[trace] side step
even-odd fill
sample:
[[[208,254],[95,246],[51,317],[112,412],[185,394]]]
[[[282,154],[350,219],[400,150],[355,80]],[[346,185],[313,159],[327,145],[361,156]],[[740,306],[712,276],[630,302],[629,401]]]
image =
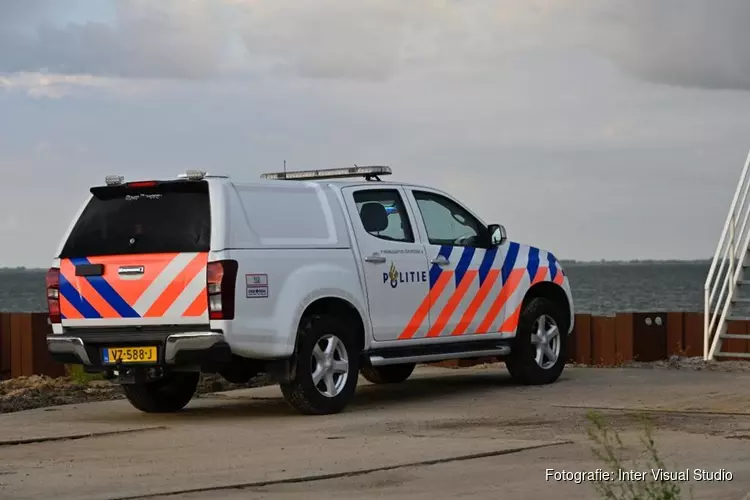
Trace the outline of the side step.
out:
[[[456,359],[492,356],[507,356],[511,351],[512,338],[507,340],[486,340],[466,342],[454,342],[429,345],[396,347],[373,350],[369,352],[370,363],[374,366],[381,366],[405,363],[425,363]]]
[[[727,339],[733,339],[750,340],[750,334],[731,334],[725,333],[720,335],[720,338]]]

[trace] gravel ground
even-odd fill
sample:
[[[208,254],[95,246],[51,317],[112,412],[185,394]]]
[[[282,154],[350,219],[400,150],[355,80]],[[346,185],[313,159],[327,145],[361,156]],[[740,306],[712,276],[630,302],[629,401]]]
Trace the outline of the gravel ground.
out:
[[[0,414],[45,407],[119,399],[124,398],[121,388],[109,382],[98,380],[87,382],[78,382],[68,378],[51,378],[43,376],[32,376],[30,377],[21,377],[0,382]],[[673,356],[667,360],[652,362],[629,362],[620,366],[627,368],[736,372],[750,372],[750,362],[738,361],[706,362],[700,357],[683,357]],[[258,387],[271,384],[266,377],[260,376],[245,384],[231,384],[218,375],[203,375],[197,391],[198,396],[211,393],[246,388]],[[584,365],[569,365],[579,367]],[[489,367],[498,365],[486,365]]]

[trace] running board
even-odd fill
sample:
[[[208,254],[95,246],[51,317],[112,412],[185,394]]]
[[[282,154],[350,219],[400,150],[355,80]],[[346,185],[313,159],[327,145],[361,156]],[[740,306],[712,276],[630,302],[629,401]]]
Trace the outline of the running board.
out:
[[[491,356],[506,356],[511,353],[510,341],[496,340],[492,341],[483,341],[444,343],[431,345],[413,346],[373,350],[369,354],[369,360],[372,366],[381,366],[408,363],[428,363],[456,359],[475,358]]]

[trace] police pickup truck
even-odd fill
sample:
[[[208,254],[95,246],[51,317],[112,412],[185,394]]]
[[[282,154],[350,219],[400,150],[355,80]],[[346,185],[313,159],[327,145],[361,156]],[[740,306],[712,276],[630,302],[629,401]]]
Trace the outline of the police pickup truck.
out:
[[[573,303],[566,273],[552,253],[508,240],[503,225],[489,224],[449,194],[426,186],[381,181],[381,177],[392,173],[389,167],[374,166],[262,174],[261,179],[244,181],[193,170],[172,179],[125,182],[122,176],[107,176],[104,185],[94,186],[63,237],[45,281],[52,333],[47,338],[48,351],[58,362],[83,365],[86,372],[100,372],[121,386],[132,405],[143,412],[175,412],[187,405],[195,393],[201,373],[218,373],[232,383],[244,383],[263,372],[279,383],[286,402],[304,415],[342,412],[354,394],[359,375],[378,385],[406,381],[418,363],[491,356],[504,360],[511,377],[521,384],[550,384],[559,378],[565,364],[568,335],[573,329]]]

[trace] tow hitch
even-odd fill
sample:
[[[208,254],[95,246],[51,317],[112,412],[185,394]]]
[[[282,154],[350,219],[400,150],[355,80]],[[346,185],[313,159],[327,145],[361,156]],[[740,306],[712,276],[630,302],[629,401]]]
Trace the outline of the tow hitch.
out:
[[[163,377],[164,373],[162,367],[134,367],[124,366],[119,360],[114,369],[106,371],[106,378],[118,384],[129,384],[142,383],[159,379]]]

